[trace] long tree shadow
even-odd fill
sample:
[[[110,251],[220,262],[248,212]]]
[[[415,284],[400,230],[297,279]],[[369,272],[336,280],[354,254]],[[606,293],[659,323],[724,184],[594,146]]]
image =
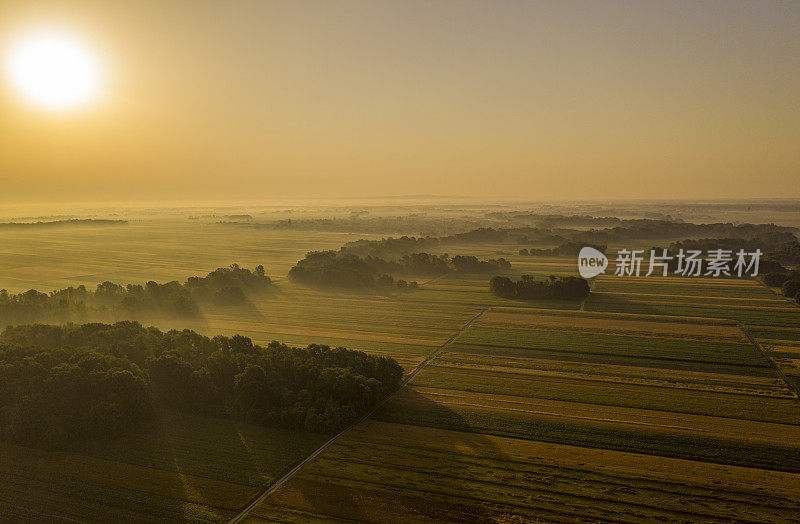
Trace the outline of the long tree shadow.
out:
[[[363,522],[414,522],[418,521],[479,522],[511,517],[518,508],[503,504],[501,493],[515,492],[511,496],[525,498],[528,491],[521,476],[515,477],[512,458],[496,445],[497,439],[486,435],[464,414],[409,387],[405,387],[369,419],[360,424],[341,437],[272,495],[256,514],[276,519],[291,514],[303,516],[320,515]]]
[[[79,444],[74,451],[95,457],[115,461],[128,466],[131,478],[119,481],[126,489],[144,491],[163,508],[162,513],[146,508],[163,521],[225,521],[244,506],[282,472],[307,455],[321,443],[324,437],[301,431],[255,426],[228,419],[189,414],[160,408],[156,420],[123,437],[108,441],[92,441]]]
[[[623,296],[614,294],[607,294],[602,292],[592,291],[586,300],[584,306],[584,310],[590,312],[623,313],[645,314],[658,315],[669,315],[670,313],[665,311],[654,304],[632,300]]]

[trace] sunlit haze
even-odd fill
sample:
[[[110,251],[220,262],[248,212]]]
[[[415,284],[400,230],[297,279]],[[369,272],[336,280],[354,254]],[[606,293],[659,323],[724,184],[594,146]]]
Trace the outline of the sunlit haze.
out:
[[[24,36],[11,47],[6,58],[6,72],[12,85],[21,96],[35,105],[52,110],[64,110],[77,107],[92,101],[98,94],[100,79],[99,65],[88,50],[72,37],[48,32],[40,32]]]
[[[419,1],[395,2],[90,2],[10,0],[0,4],[0,56],[5,61],[0,96],[0,203],[32,202],[313,198],[427,194],[528,199],[687,198],[800,197],[800,2],[676,2],[622,3]]]

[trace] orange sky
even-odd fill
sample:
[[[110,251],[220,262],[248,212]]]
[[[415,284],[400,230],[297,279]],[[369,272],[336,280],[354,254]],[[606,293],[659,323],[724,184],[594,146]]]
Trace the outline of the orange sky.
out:
[[[0,80],[0,202],[268,198],[426,194],[558,199],[800,197],[800,2],[519,2],[505,1],[289,2],[239,1],[33,2],[5,0],[0,4],[0,57],[21,33],[47,26],[77,34],[98,52],[108,78],[102,98],[80,110],[56,115],[30,106]]]

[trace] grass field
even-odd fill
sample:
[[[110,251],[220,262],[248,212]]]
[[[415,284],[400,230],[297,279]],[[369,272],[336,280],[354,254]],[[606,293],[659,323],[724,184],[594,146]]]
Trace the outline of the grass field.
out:
[[[323,440],[322,436],[303,432],[260,427],[230,421],[163,411],[155,424],[116,440],[86,442],[69,451],[45,451],[5,445],[0,452],[0,520],[49,521],[55,516],[80,521],[157,522],[176,521],[220,522],[230,517],[283,471],[309,453]]]

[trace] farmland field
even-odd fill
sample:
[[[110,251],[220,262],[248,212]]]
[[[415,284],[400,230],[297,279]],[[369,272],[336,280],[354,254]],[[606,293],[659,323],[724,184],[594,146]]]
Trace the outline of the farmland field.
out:
[[[656,519],[700,522],[731,518],[764,521],[792,520],[799,498],[794,486],[799,478],[796,474],[621,452],[385,422],[368,421],[338,441],[251,514],[248,522],[276,521],[293,522],[350,520],[371,521],[399,520],[416,522],[478,520],[515,522],[528,520],[571,521],[581,518],[627,522]]]
[[[245,517],[251,521],[312,522],[355,521],[572,521],[582,517],[598,520],[786,521],[800,500],[791,486],[800,482],[800,404],[796,393],[800,364],[800,309],[751,280],[598,277],[587,301],[509,300],[489,294],[486,275],[460,274],[418,278],[418,290],[381,292],[311,289],[287,280],[286,271],[309,250],[335,249],[353,238],[351,234],[264,230],[169,220],[140,219],[113,231],[104,228],[34,232],[24,238],[5,232],[0,286],[17,291],[30,287],[44,289],[112,280],[121,283],[188,278],[234,262],[248,268],[263,263],[276,285],[269,294],[249,297],[250,308],[204,305],[197,319],[155,321],[162,329],[187,328],[206,334],[243,334],[262,344],[275,339],[293,345],[323,343],[393,357],[413,379],[368,418],[334,441]],[[0,461],[0,502],[6,514],[36,520],[53,516],[150,522],[186,520],[216,522],[231,518],[266,487],[328,439],[323,435],[262,427],[165,411],[157,424],[112,441],[83,443],[68,451],[44,451],[7,445]],[[507,256],[513,267],[504,274],[569,275],[575,271],[573,258]],[[488,257],[514,252],[514,246],[476,243],[439,249]],[[82,241],[83,251],[64,249]]]
[[[798,308],[752,280],[671,278],[602,276],[598,278],[591,298],[587,301],[586,309],[592,311],[639,313],[717,318],[724,318],[756,325],[773,326],[796,326],[800,318],[800,312]]]
[[[632,522],[652,519],[706,521],[732,518],[761,521],[781,521],[792,518],[788,510],[799,502],[797,491],[789,488],[769,500],[758,494],[771,492],[761,484],[780,478],[784,488],[800,483],[800,403],[795,392],[778,371],[776,355],[794,356],[796,332],[787,326],[800,319],[800,311],[752,281],[665,279],[618,282],[610,276],[600,278],[584,310],[513,303],[486,306],[479,317],[434,356],[403,390],[365,422],[323,452],[250,514],[250,520],[304,521],[308,519],[337,520],[355,514],[357,520],[378,521],[412,515],[411,521],[459,521],[470,515],[489,521],[542,520],[570,521],[579,517]],[[433,286],[467,293],[469,285],[437,281]],[[767,352],[752,342],[764,336]],[[334,500],[347,500],[347,513]],[[507,454],[508,445],[519,451]]]

